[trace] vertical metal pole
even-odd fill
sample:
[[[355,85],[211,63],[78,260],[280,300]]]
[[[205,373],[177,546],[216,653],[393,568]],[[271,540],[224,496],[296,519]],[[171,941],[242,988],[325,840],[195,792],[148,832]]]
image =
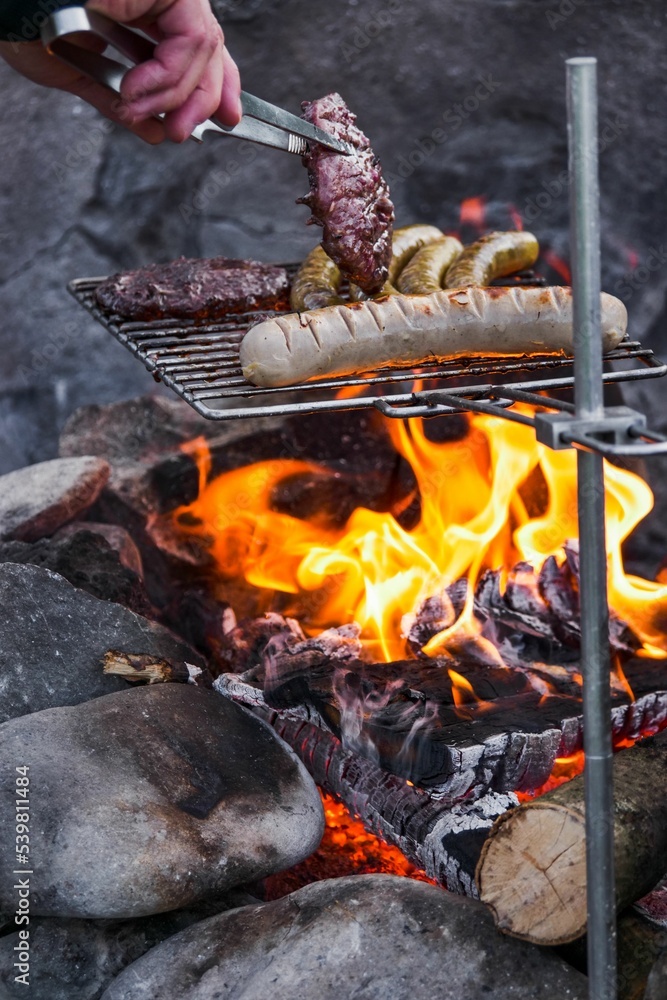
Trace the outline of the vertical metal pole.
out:
[[[605,504],[602,456],[581,451],[577,452],[580,567],[581,644],[585,763],[589,1000],[615,1000],[616,994],[616,927],[613,843],[613,790],[606,553],[605,546]],[[600,256],[596,60],[592,58],[574,58],[567,61],[568,134],[569,150],[571,255],[573,272],[573,294],[575,405],[577,418],[594,418],[603,415],[602,354],[600,320]]]

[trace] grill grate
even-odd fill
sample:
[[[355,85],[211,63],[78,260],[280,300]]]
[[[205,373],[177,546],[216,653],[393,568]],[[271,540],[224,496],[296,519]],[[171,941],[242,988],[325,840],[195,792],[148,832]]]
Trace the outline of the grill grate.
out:
[[[67,286],[74,297],[122,344],[141,360],[151,374],[178,394],[202,416],[214,420],[375,407],[392,416],[449,412],[467,408],[463,398],[459,407],[449,398],[447,407],[436,398],[446,384],[449,396],[489,399],[500,397],[499,377],[514,388],[537,392],[554,391],[573,387],[572,359],[556,356],[541,356],[463,360],[426,364],[417,369],[381,369],[368,375],[317,380],[289,389],[257,388],[243,379],[238,356],[240,343],[247,328],[272,313],[266,310],[233,315],[221,321],[178,321],[166,319],[147,322],[126,321],[99,308],[95,300],[95,290],[105,277],[75,279]],[[606,382],[620,382],[665,375],[667,367],[638,342],[627,340],[604,358],[608,362],[638,362],[641,366],[605,372]],[[492,403],[494,407],[512,405],[510,400]],[[418,379],[423,387],[414,393],[412,385]],[[288,271],[293,275],[297,265],[288,265]],[[519,380],[522,373],[529,377],[526,381]]]

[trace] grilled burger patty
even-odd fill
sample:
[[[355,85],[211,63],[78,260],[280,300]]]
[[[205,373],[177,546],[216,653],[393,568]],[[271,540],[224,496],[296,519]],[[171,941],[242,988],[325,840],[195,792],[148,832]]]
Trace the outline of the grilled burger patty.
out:
[[[394,213],[388,187],[383,178],[379,162],[372,150],[368,139],[355,124],[356,119],[339,94],[333,93],[315,101],[302,104],[305,120],[353,146],[356,152],[345,156],[313,143],[302,160],[309,171],[310,194],[299,200],[311,209],[313,222],[323,227],[322,247],[345,275],[368,294],[374,294],[381,289],[387,277],[392,251],[391,241]]]
[[[193,319],[214,319],[228,314],[260,309],[287,309],[289,304],[289,278],[284,268],[255,261],[218,257],[207,259],[179,259],[169,263],[149,265],[129,272],[113,275],[97,287],[95,294],[97,303],[104,309],[128,319],[144,321],[165,318]]]

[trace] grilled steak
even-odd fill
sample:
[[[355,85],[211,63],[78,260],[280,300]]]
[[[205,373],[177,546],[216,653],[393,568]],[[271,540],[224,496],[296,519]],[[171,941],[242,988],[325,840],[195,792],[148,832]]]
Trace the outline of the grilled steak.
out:
[[[98,286],[95,295],[98,304],[104,309],[128,319],[146,321],[163,318],[214,319],[228,314],[260,309],[288,309],[289,279],[284,268],[252,261],[217,257],[209,259],[180,259],[164,264],[149,265],[129,272],[114,275]]]
[[[355,152],[346,157],[314,143],[302,160],[309,173],[310,193],[299,201],[308,205],[313,213],[309,221],[323,226],[322,246],[328,255],[351,280],[369,294],[378,293],[386,280],[392,249],[391,240],[394,212],[387,185],[382,176],[380,165],[372,150],[368,139],[355,124],[356,117],[348,108],[339,94],[333,93],[313,102],[303,104],[303,118],[354,147]]]

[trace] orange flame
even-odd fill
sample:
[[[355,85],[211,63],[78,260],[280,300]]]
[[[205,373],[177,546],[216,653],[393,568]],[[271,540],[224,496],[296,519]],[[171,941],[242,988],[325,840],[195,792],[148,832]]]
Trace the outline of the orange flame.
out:
[[[523,219],[518,209],[512,203],[508,207],[508,212],[513,223],[515,231],[523,231],[524,226],[523,223]]]
[[[486,199],[481,196],[477,196],[464,199],[461,203],[459,223],[461,226],[467,224],[477,228],[481,231],[485,227],[486,205]]]
[[[541,257],[563,280],[567,285],[571,285],[571,272],[568,264],[554,252],[549,249],[544,249],[541,253]]]
[[[499,653],[481,633],[472,605],[474,587],[483,570],[504,567],[506,573],[523,559],[538,571],[549,554],[562,561],[564,542],[577,537],[576,458],[574,451],[552,451],[537,442],[531,428],[493,416],[473,415],[463,440],[434,443],[427,438],[421,420],[386,421],[395,448],[411,465],[419,486],[421,517],[412,529],[403,528],[392,515],[358,507],[341,527],[316,516],[304,519],[272,509],[274,491],[288,476],[334,476],[334,472],[311,462],[283,458],[257,463],[221,475],[208,484],[193,504],[176,512],[177,519],[187,510],[186,529],[210,538],[222,581],[238,576],[266,593],[265,605],[297,617],[310,635],[332,626],[357,620],[372,657],[389,661],[406,657],[405,631],[421,602],[463,576],[470,582],[464,611],[426,645],[426,655],[442,655],[473,642],[477,654],[502,665]],[[607,549],[610,605],[644,642],[643,655],[660,656],[666,651],[667,585],[624,573],[621,545],[654,502],[648,485],[635,474],[605,463]]]

